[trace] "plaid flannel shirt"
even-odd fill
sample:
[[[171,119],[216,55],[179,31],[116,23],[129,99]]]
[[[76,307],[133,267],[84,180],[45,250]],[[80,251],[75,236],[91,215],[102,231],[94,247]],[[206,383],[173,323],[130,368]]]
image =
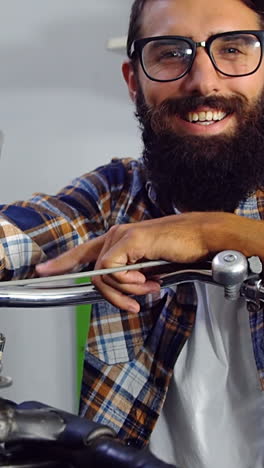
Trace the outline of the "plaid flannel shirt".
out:
[[[126,443],[140,447],[147,443],[163,404],[176,360],[194,325],[196,306],[195,285],[187,284],[172,288],[163,289],[161,293],[139,298],[142,311],[137,315],[118,310],[106,302],[93,306],[91,325],[86,349],[80,410],[82,416],[111,426]],[[55,196],[36,194],[26,202],[18,202],[1,207],[0,236],[0,279],[12,279],[34,276],[34,265],[45,259],[54,257],[66,250],[104,233],[113,225],[140,221],[164,216],[165,212],[159,207],[153,190],[147,181],[142,160],[113,160],[111,164],[102,167],[77,179]],[[264,390],[264,323],[263,312],[249,312],[249,318],[255,359],[261,385]],[[264,194],[260,192],[237,207],[235,214],[258,219],[264,219]],[[165,214],[173,214],[175,208],[168,206]]]

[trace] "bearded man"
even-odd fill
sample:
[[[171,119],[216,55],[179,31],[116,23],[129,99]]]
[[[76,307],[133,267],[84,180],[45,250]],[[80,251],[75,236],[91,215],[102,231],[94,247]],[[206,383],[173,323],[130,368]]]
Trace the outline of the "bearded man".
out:
[[[142,159],[117,161],[79,179],[54,197],[37,197],[21,205],[3,207],[2,238],[2,278],[31,275],[35,264],[76,246],[56,259],[37,266],[37,274],[47,275],[65,272],[84,264],[96,261],[96,268],[119,266],[145,259],[162,259],[179,262],[191,262],[211,257],[214,253],[227,249],[240,250],[244,255],[264,257],[264,163],[264,65],[263,61],[264,33],[264,13],[260,1],[246,0],[135,0],[132,9],[128,39],[128,60],[123,65],[123,74],[141,126],[144,145]],[[112,426],[127,444],[141,447],[147,444],[159,416],[152,438],[153,449],[165,460],[189,468],[264,468],[263,432],[264,398],[263,315],[256,311],[249,314],[243,301],[227,302],[217,287],[200,284],[190,284],[161,290],[158,282],[137,271],[98,276],[94,281],[110,304],[94,305],[85,361],[80,413],[84,416]],[[31,245],[32,256],[15,256],[9,249],[15,233],[18,252]],[[137,301],[127,294],[140,296]]]

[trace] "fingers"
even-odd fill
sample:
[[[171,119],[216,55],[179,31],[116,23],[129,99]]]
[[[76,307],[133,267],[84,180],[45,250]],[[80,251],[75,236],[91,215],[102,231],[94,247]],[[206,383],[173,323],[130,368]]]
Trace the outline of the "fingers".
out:
[[[114,226],[104,235],[87,242],[61,255],[55,259],[39,265],[35,269],[40,276],[49,276],[66,273],[74,270],[87,263],[96,261],[95,270],[101,269],[117,267],[133,264],[143,259],[152,259],[152,255],[151,248],[156,237],[155,232],[152,234],[151,222],[146,227],[125,225]],[[143,273],[136,271],[126,271],[94,278],[93,283],[106,299],[116,307],[133,312],[139,312],[139,304],[130,295],[143,295],[158,291],[160,287],[157,281],[147,281]],[[146,244],[146,229],[148,232],[148,241]]]
[[[137,302],[137,301],[127,296],[126,296],[119,291],[115,289],[110,286],[105,287],[101,281],[97,281],[96,286],[100,291],[106,300],[116,307],[126,311],[134,313],[138,313],[140,310],[140,306]]]
[[[155,281],[147,281],[143,273],[137,270],[132,271],[127,271],[119,272],[109,275],[105,275],[93,278],[93,283],[106,299],[115,306],[121,309],[136,313],[140,310],[139,304],[130,295],[144,295],[159,291],[160,287],[159,283]],[[120,226],[114,226],[108,233],[94,269],[101,269],[117,267],[135,263],[144,258],[145,248],[143,228],[133,226],[124,225]]]
[[[96,269],[101,268],[103,269],[123,266],[127,264],[133,264],[144,257],[144,244],[141,240],[139,229],[136,229],[128,225],[115,225],[108,232],[96,263]]]
[[[116,284],[120,283],[121,284],[143,284],[146,282],[146,278],[144,274],[141,272],[137,270],[131,271],[127,271],[117,272],[112,274],[104,275],[105,282],[110,285],[114,283]],[[96,263],[96,267],[97,269],[97,265]]]
[[[116,282],[113,278],[107,275],[102,276],[93,278],[93,283],[100,291],[105,298],[116,307],[129,312],[137,313],[140,309],[140,307],[136,300],[128,296],[130,295],[144,295],[160,291],[160,286],[158,282],[152,281],[147,281],[143,284],[128,284]]]
[[[80,266],[90,262],[95,262],[97,259],[104,243],[104,235],[102,236],[91,240],[86,243],[76,247],[66,252],[52,260],[47,261],[36,266],[36,270],[39,276],[50,276],[60,274],[62,274],[73,271],[80,267]]]
[[[102,275],[99,277],[102,285],[103,283],[105,287],[109,286],[118,290],[126,294],[138,295],[142,295],[150,293],[150,292],[159,291],[160,287],[160,282],[152,279],[147,281],[145,277],[144,282],[136,283],[128,282],[130,283],[121,282],[116,280],[113,275]],[[94,277],[93,283],[96,284],[98,278]]]

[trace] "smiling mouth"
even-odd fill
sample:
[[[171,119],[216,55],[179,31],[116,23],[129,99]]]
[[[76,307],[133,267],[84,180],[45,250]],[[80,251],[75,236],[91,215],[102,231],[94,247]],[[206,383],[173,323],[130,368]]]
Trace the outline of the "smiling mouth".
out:
[[[221,111],[203,111],[199,112],[189,112],[184,118],[186,121],[194,124],[207,125],[211,125],[223,120],[224,119],[229,115],[228,113]]]

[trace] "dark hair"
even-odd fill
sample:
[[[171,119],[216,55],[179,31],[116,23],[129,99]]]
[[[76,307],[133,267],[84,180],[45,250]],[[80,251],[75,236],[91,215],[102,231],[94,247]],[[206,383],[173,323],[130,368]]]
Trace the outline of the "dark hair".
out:
[[[134,0],[131,11],[129,26],[127,41],[127,54],[129,58],[132,58],[130,52],[132,44],[136,39],[140,38],[141,25],[141,21],[143,10],[147,2],[154,1],[152,0]],[[255,11],[260,17],[262,27],[264,28],[264,11],[263,0],[240,0],[251,9]]]

